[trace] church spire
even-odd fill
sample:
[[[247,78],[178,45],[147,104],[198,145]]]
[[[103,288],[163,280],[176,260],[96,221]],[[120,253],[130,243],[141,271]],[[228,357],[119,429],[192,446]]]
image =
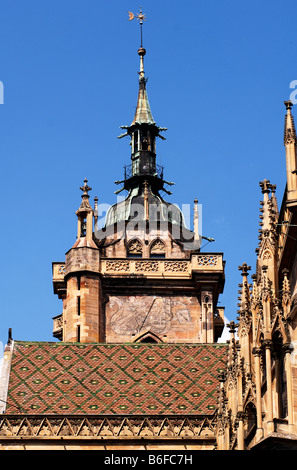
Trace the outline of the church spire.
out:
[[[139,213],[140,220],[150,221],[154,220],[169,222],[171,226],[184,227],[184,218],[179,208],[173,208],[172,204],[164,200],[160,192],[162,191],[169,195],[173,194],[166,188],[175,184],[164,180],[163,167],[157,164],[156,145],[157,138],[165,140],[162,132],[168,130],[164,127],[159,127],[153,119],[146,88],[147,80],[144,67],[144,58],[146,51],[143,46],[142,25],[145,17],[141,10],[138,16],[129,11],[129,20],[131,21],[136,17],[140,21],[141,31],[141,41],[138,53],[140,60],[137,106],[132,123],[128,125],[119,126],[126,131],[117,138],[130,137],[131,155],[131,163],[124,166],[124,179],[115,181],[116,185],[123,185],[114,194],[118,194],[125,190],[129,192],[122,202],[111,207],[107,214],[105,226],[113,225],[119,221],[136,219],[135,214]],[[176,237],[182,237],[181,231]],[[148,211],[148,207],[153,209]],[[139,210],[143,211],[140,215]]]
[[[128,126],[120,126],[127,131],[118,137],[119,138],[130,136],[131,140],[131,165],[125,166],[125,174],[124,181],[117,181],[116,184],[124,183],[124,187],[116,192],[117,194],[124,189],[129,191],[134,188],[139,187],[144,185],[144,181],[147,181],[149,187],[154,187],[157,191],[163,190],[169,194],[172,194],[163,187],[164,183],[171,184],[163,181],[163,168],[156,164],[156,138],[159,137],[164,140],[166,139],[160,133],[167,130],[166,128],[158,127],[154,121],[149,102],[146,87],[147,80],[144,69],[144,58],[146,51],[143,45],[142,27],[143,22],[146,18],[141,9],[139,14],[135,17],[140,21],[141,35],[141,42],[138,54],[140,58],[139,79],[139,87],[137,103],[135,114],[132,123]],[[135,16],[132,12],[129,12],[129,21],[133,20]]]
[[[144,66],[144,58],[146,51],[142,46],[138,50],[138,54],[140,57],[139,85],[139,89],[137,105],[135,115],[133,120],[130,126],[137,124],[151,124],[151,125],[155,124],[150,107],[146,87],[147,78],[145,77]]]
[[[145,77],[144,66],[144,58],[146,51],[143,45],[143,29],[142,31],[143,22],[146,18],[142,11],[142,8],[140,8],[140,13],[136,15],[139,21],[140,25],[140,36],[141,40],[140,43],[140,47],[138,50],[138,54],[140,58],[139,82],[139,89],[138,100],[135,115],[133,120],[131,126],[137,123],[155,124],[152,115],[150,107],[146,90],[146,84],[147,78]],[[133,20],[136,16],[131,12],[129,12],[129,21]]]

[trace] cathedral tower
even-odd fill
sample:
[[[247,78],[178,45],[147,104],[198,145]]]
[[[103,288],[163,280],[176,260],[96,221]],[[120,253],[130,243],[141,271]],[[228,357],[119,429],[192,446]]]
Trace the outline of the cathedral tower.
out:
[[[81,205],[76,213],[78,220],[77,241],[67,253],[65,263],[53,263],[53,274],[54,290],[63,300],[63,314],[54,318],[54,336],[62,341],[115,343],[134,342],[214,343],[221,334],[224,322],[224,308],[218,308],[218,298],[224,287],[224,261],[221,253],[201,253],[201,236],[198,232],[198,200],[194,201],[194,232],[186,227],[180,207],[166,201],[160,193],[172,194],[167,188],[175,183],[164,180],[164,169],[157,164],[157,139],[165,139],[162,133],[167,129],[157,125],[153,118],[146,87],[147,81],[144,70],[144,59],[146,52],[141,43],[138,53],[140,60],[138,100],[134,117],[130,125],[120,127],[126,131],[118,137],[130,139],[131,153],[131,163],[125,167],[124,178],[115,184],[122,185],[116,194],[126,191],[127,196],[108,210],[104,227],[97,229],[98,207],[96,199],[94,209],[90,206],[87,179],[81,188],[83,192]]]

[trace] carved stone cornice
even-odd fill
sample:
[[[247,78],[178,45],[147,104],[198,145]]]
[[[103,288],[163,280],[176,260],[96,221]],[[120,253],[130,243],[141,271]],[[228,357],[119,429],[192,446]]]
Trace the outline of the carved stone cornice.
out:
[[[10,440],[16,442],[19,438],[23,444],[25,440],[39,439],[43,440],[60,439],[82,440],[97,439],[149,439],[160,440],[165,438],[178,439],[184,438],[205,439],[204,432],[207,428],[208,437],[215,439],[216,431],[216,417],[203,415],[183,416],[172,415],[164,416],[152,416],[78,415],[3,415],[0,419],[0,442]]]

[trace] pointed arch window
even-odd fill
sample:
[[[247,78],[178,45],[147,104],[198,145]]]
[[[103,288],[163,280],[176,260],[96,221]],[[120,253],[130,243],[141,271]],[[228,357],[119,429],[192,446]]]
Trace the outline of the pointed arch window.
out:
[[[86,235],[86,218],[83,218],[81,221],[81,223],[80,228],[81,226],[80,233],[80,237],[85,237]]]
[[[246,407],[245,411],[246,417],[245,429],[246,443],[248,445],[254,437],[256,433],[257,425],[257,414],[255,405],[251,402],[249,402]]]
[[[275,372],[276,388],[278,399],[279,418],[286,418],[288,413],[287,392],[287,387],[286,360],[286,355],[285,351],[283,338],[281,333],[277,328],[273,335],[273,365]]]
[[[286,418],[288,414],[288,410],[287,391],[287,380],[285,362],[285,354],[282,350],[282,353],[280,359],[280,418]]]
[[[150,257],[153,258],[165,258],[166,252],[165,245],[163,241],[159,239],[157,239],[152,243],[150,251]]]
[[[142,256],[142,251],[143,251],[141,242],[137,239],[134,239],[130,241],[128,245],[128,257],[135,258],[141,258]]]

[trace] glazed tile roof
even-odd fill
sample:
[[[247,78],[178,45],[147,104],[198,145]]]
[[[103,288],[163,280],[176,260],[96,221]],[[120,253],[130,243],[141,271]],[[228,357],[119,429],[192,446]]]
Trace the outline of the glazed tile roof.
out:
[[[26,413],[33,414],[179,414],[213,414],[216,407],[219,372],[225,368],[227,357],[227,346],[223,344],[143,344],[139,343],[127,344],[104,344],[21,342],[15,340],[9,381],[6,414]]]

